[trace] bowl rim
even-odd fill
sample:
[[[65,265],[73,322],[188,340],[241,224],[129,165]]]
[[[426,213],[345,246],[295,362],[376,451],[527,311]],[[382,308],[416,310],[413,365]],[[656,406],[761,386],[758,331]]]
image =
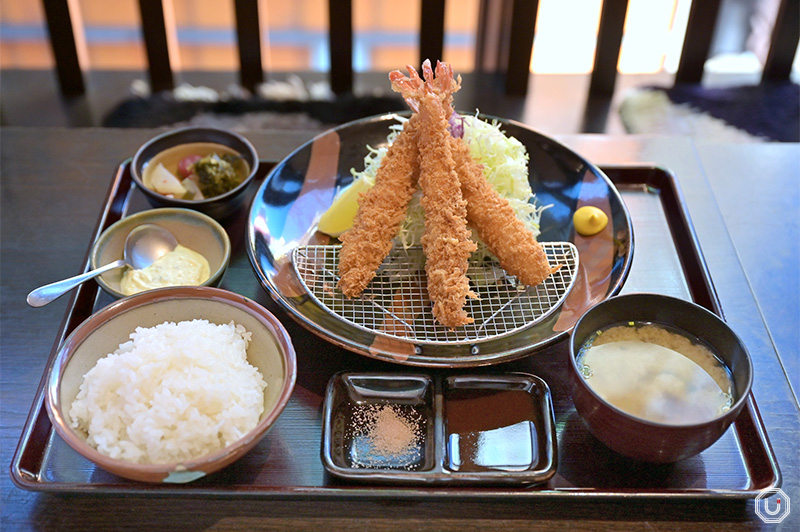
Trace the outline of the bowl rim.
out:
[[[93,243],[90,252],[90,264],[92,268],[97,268],[102,265],[96,261],[101,242],[109,240],[113,232],[118,231],[130,223],[137,222],[131,228],[131,230],[139,225],[147,223],[159,223],[150,219],[152,217],[184,216],[195,219],[209,226],[212,231],[219,235],[223,245],[222,253],[223,258],[218,268],[209,274],[209,278],[199,286],[207,286],[225,273],[230,263],[232,248],[229,235],[225,229],[217,220],[206,214],[196,210],[180,207],[159,207],[145,210],[128,215],[115,222],[104,230]],[[117,298],[124,298],[129,296],[111,287],[101,274],[95,278],[96,282],[105,290]],[[143,292],[151,292],[158,289],[150,289]]]
[[[60,346],[53,365],[47,378],[46,409],[56,432],[69,446],[89,460],[113,472],[121,470],[132,470],[140,474],[167,475],[172,472],[200,470],[203,465],[216,463],[229,456],[235,456],[262,437],[278,418],[288,403],[296,383],[297,373],[296,355],[289,333],[278,319],[268,310],[250,298],[227,290],[213,287],[168,287],[141,293],[117,301],[94,313],[76,328]],[[142,464],[113,458],[101,453],[80,438],[70,426],[60,401],[60,383],[63,372],[72,357],[71,353],[110,318],[144,306],[174,299],[192,299],[211,300],[224,303],[245,311],[264,325],[274,337],[280,349],[284,363],[283,385],[278,399],[270,412],[261,419],[259,423],[238,440],[223,448],[186,461],[161,464]]]
[[[751,393],[754,379],[754,368],[751,355],[741,338],[721,317],[695,302],[663,294],[643,292],[636,292],[616,295],[594,305],[590,308],[577,320],[573,329],[570,333],[569,346],[570,372],[596,400],[622,418],[659,430],[686,430],[697,429],[710,425],[716,424],[728,418],[732,422],[747,402]],[[733,336],[744,352],[747,365],[747,379],[743,391],[731,405],[729,409],[708,420],[700,422],[687,424],[672,424],[656,422],[628,413],[601,397],[582,377],[577,364],[577,356],[581,346],[576,345],[576,332],[584,318],[591,312],[607,303],[617,299],[646,299],[648,298],[672,300],[673,304],[682,305],[707,315],[713,320],[717,321]],[[680,327],[669,324],[664,324],[688,334],[692,334]]]
[[[233,131],[209,126],[187,126],[166,131],[153,137],[139,147],[131,159],[130,168],[131,177],[145,195],[176,205],[199,206],[222,202],[237,195],[246,189],[257,174],[260,160],[257,151],[252,143],[243,135]],[[143,176],[139,175],[138,163],[147,149],[154,144],[190,132],[211,132],[233,138],[244,145],[253,159],[248,176],[238,185],[225,193],[200,200],[169,198],[145,186],[143,182]],[[170,147],[188,143],[179,142]],[[143,165],[148,161],[141,161]]]

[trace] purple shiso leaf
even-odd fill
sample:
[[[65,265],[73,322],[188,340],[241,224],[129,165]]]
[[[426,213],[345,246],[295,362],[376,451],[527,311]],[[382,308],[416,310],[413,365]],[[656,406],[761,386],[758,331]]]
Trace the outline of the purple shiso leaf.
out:
[[[449,119],[449,129],[453,137],[458,138],[463,138],[464,132],[464,117],[460,115],[454,111]]]

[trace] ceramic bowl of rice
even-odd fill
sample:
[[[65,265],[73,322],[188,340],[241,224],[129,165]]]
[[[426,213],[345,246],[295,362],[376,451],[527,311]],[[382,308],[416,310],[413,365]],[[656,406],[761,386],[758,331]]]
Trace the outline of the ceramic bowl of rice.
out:
[[[256,446],[273,426],[289,400],[296,380],[296,357],[289,335],[277,319],[259,304],[239,294],[213,287],[181,287],[152,290],[120,300],[90,316],[63,342],[48,378],[46,402],[48,414],[58,434],[77,452],[109,472],[135,481],[181,483],[194,481],[231,464]]]

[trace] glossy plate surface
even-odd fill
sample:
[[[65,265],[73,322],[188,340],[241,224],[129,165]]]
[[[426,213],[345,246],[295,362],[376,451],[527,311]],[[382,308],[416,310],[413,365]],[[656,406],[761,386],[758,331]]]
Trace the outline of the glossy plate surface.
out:
[[[335,344],[366,356],[407,365],[433,367],[464,367],[494,364],[522,357],[565,338],[580,316],[593,305],[619,292],[632,262],[633,236],[629,213],[614,185],[597,167],[559,143],[516,122],[497,119],[506,133],[517,138],[526,146],[530,158],[529,179],[539,203],[551,206],[542,213],[540,241],[571,242],[578,248],[580,264],[574,286],[562,305],[540,322],[515,334],[478,344],[426,345],[372,334],[351,325],[327,312],[308,295],[292,268],[292,252],[297,246],[338,243],[315,229],[320,216],[330,205],[337,190],[352,182],[351,169],[362,170],[368,145],[375,148],[385,145],[390,125],[396,123],[398,114],[387,114],[349,123],[323,133],[303,145],[274,167],[256,193],[250,209],[247,233],[248,254],[259,282],[289,314],[309,330]],[[576,234],[572,219],[576,209],[589,205],[599,208],[608,215],[609,223],[598,235],[586,237]]]

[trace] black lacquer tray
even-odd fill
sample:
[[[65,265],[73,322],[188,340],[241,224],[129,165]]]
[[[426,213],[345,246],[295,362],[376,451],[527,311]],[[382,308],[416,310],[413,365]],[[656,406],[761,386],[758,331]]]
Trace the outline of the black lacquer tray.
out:
[[[321,411],[328,381],[338,371],[373,372],[399,372],[402,366],[362,356],[335,346],[308,332],[269,297],[252,270],[246,251],[247,212],[243,210],[224,224],[231,237],[233,257],[221,287],[249,296],[276,314],[288,328],[297,349],[299,374],[291,401],[271,432],[252,452],[222,471],[193,483],[182,485],[153,485],[128,481],[101,470],[74,452],[55,434],[43,405],[45,380],[60,342],[94,311],[113,300],[94,283],[86,283],[72,296],[11,465],[12,480],[23,489],[62,493],[214,496],[283,499],[336,498],[419,499],[426,498],[488,499],[529,498],[754,498],[763,490],[780,485],[780,473],[753,395],[739,417],[720,440],[698,456],[671,465],[659,466],[633,462],[610,451],[588,433],[574,409],[567,391],[567,342],[559,341],[523,358],[488,368],[461,369],[458,374],[523,372],[541,377],[551,389],[558,446],[558,472],[546,482],[533,486],[410,486],[348,482],[327,474],[320,458],[323,416]],[[646,165],[602,168],[619,191],[629,210],[636,235],[636,255],[622,292],[657,292],[693,300],[719,315],[723,313],[674,176],[667,170]],[[127,161],[115,171],[95,232],[87,240],[87,248],[106,227],[125,215],[149,208],[142,193],[133,186]],[[273,163],[262,162],[259,175],[250,193],[254,193]],[[447,371],[434,369],[432,375],[447,375]]]

